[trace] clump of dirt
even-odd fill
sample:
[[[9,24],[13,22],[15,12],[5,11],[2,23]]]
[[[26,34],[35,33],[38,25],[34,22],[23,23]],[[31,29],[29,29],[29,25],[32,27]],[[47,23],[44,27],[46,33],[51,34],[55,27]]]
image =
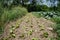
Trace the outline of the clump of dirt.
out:
[[[42,18],[38,18],[34,16],[30,13],[28,14],[22,18],[17,20],[18,21],[11,22],[8,24],[7,24],[3,34],[1,40],[50,40],[48,39],[56,37],[56,35],[53,31],[52,25],[53,27],[54,23],[48,20],[41,17]]]

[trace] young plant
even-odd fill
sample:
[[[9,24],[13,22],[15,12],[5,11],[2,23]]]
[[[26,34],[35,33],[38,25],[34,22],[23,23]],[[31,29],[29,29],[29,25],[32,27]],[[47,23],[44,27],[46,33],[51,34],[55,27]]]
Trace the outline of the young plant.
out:
[[[18,37],[23,38],[24,38],[24,34],[22,34]]]
[[[43,35],[46,39],[47,38],[49,34],[47,33],[49,32],[44,32]]]
[[[40,40],[37,38],[32,38],[32,40]]]
[[[14,34],[14,33],[10,35],[15,38],[17,36]]]
[[[39,25],[40,31],[45,29],[43,25]]]
[[[27,34],[32,35],[33,31],[32,29],[27,32],[29,33]]]

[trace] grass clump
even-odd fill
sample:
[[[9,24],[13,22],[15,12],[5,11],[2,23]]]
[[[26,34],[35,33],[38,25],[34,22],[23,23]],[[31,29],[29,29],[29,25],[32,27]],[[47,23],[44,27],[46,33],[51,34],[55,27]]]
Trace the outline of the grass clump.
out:
[[[25,8],[18,7],[14,7],[16,8],[12,8],[11,10],[4,10],[4,14],[3,12],[1,19],[3,22],[14,20],[17,18],[21,18],[22,16],[26,15],[27,11]]]
[[[24,16],[28,13],[26,9],[22,7],[15,7],[11,9],[10,10],[5,8],[4,9],[2,13],[0,13],[0,34],[2,31],[2,29],[5,23],[15,20]]]

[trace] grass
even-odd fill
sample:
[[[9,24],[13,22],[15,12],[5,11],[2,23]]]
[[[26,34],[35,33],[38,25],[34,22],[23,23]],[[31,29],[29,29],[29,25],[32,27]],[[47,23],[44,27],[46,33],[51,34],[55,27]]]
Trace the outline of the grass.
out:
[[[27,13],[27,10],[24,8],[17,7],[13,8],[10,10],[6,10],[5,8],[4,12],[1,17],[1,20],[4,22],[13,20],[17,18],[21,18],[23,16]]]
[[[9,10],[9,9],[4,8],[3,12],[4,11],[3,13],[1,10],[0,15],[0,34],[2,31],[3,27],[5,23],[15,20],[24,16],[28,13],[26,9],[22,7],[18,7],[20,6],[16,7],[15,7]]]
[[[32,14],[38,18],[39,18],[43,15],[39,12],[40,13],[36,12],[32,12]]]

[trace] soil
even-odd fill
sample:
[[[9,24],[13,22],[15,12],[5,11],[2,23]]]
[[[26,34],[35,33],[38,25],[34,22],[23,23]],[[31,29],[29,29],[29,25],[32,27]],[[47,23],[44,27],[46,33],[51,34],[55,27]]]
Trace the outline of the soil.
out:
[[[35,17],[35,16],[30,13],[28,14],[22,18],[21,19],[17,19],[16,21],[8,23],[5,28],[4,31],[4,32],[1,37],[3,38],[1,40],[5,39],[10,40],[33,40],[33,38],[36,38],[36,40],[38,39],[39,40],[50,40],[48,39],[56,37],[56,33],[53,32],[53,27],[54,23],[53,22],[42,17],[40,18]],[[15,29],[14,28],[13,32],[15,35],[13,38],[11,35],[10,30],[13,25]],[[45,37],[44,33],[48,33],[47,37]]]

